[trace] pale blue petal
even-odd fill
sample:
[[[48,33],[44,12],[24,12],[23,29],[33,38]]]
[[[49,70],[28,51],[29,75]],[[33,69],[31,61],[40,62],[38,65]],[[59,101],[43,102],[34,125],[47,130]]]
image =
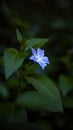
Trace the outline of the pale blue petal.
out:
[[[44,56],[44,50],[43,50],[39,48],[37,50],[37,55],[40,59],[41,58]]]
[[[42,58],[41,61],[45,63],[50,64],[48,57],[46,57],[46,56]]]
[[[42,62],[38,62],[42,69],[44,69],[47,65],[47,64]]]
[[[35,60],[35,57],[33,55],[28,59],[32,60]]]
[[[36,55],[36,50],[31,47],[32,52],[35,57],[36,57],[37,53]]]

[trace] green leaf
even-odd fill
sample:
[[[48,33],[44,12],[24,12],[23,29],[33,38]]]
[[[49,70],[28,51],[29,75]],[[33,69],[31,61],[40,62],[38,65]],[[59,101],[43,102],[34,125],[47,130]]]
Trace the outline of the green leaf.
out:
[[[10,113],[9,117],[8,122],[13,124],[14,122],[14,124],[17,123],[15,124],[20,123],[26,123],[27,121],[27,116],[26,112],[24,108],[20,107],[16,106],[18,107],[15,106],[13,111],[14,112]]]
[[[73,79],[67,76],[61,75],[59,78],[59,86],[63,96],[66,96],[73,88]]]
[[[30,92],[26,92],[19,96],[18,97],[16,100],[16,104],[21,105],[19,106],[23,106],[27,109],[36,110],[40,110],[38,111],[43,110],[48,110],[49,112],[49,106],[47,98],[46,98],[38,92],[36,91],[28,91]]]
[[[26,66],[25,64],[25,75],[28,75],[32,73],[33,71],[33,74],[36,68],[36,64],[32,64],[31,66],[31,64],[27,64]]]
[[[17,77],[13,76],[15,77],[10,78],[12,79],[6,80],[5,84],[8,89],[11,88],[16,89],[14,88],[18,89],[20,86],[18,84],[18,77]],[[26,86],[26,84],[24,80],[22,80],[21,83],[21,88],[25,88]]]
[[[4,61],[5,75],[7,80],[17,69],[21,66],[23,62],[25,57],[24,58],[24,53],[21,53],[17,51],[17,50],[12,48],[8,48],[8,50],[7,48],[4,54]]]
[[[16,29],[16,35],[19,42],[23,41],[22,40],[22,37],[18,29]]]
[[[24,109],[21,107],[19,107],[12,103],[0,103],[0,122],[7,124],[12,124],[23,123],[27,122],[27,115],[25,109]]]
[[[34,39],[27,40],[25,43],[25,51],[26,51],[31,47],[36,47],[34,48],[42,47],[45,43],[49,41],[49,39],[43,38],[39,39],[41,38],[32,38]]]
[[[73,109],[73,97],[65,97],[67,98],[63,98],[63,105],[65,108],[69,108]]]
[[[5,99],[7,99],[9,97],[9,93],[6,87],[3,83],[0,83],[0,96],[4,98]]]
[[[30,77],[25,77],[28,82],[28,83],[32,84],[35,89],[39,91],[38,92],[44,96],[46,98],[44,99],[48,101],[49,110],[52,111],[63,111],[61,99],[60,94],[57,88],[53,82],[47,77],[46,76],[36,75],[38,76]]]

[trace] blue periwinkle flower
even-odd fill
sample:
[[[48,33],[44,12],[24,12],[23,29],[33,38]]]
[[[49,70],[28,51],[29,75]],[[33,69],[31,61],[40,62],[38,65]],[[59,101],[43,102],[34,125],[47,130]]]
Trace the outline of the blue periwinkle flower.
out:
[[[48,57],[44,56],[44,50],[43,50],[39,48],[38,47],[37,52],[35,49],[31,48],[32,52],[33,55],[28,59],[32,60],[33,60],[33,61],[38,63],[42,68],[43,69],[48,65],[46,64],[50,64]]]

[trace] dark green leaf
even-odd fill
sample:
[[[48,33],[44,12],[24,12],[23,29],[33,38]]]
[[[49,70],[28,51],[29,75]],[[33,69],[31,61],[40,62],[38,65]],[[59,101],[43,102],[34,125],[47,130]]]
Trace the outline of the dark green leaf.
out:
[[[0,83],[0,96],[7,99],[9,97],[9,93],[7,89],[3,83]]]
[[[50,112],[51,111],[63,111],[61,99],[60,94],[54,83],[47,77],[46,76],[36,75],[38,76],[30,77],[25,77],[27,81],[35,87],[35,89],[39,91],[39,93],[40,93],[45,97],[45,101],[47,99]]]
[[[6,79],[10,77],[22,64],[24,60],[24,58],[25,58],[23,53],[18,52],[17,50],[12,48],[8,48],[8,50],[7,48],[4,54],[4,63],[5,73]]]
[[[7,124],[11,124],[15,123],[13,124],[17,123],[15,124],[19,123],[23,123],[27,122],[27,115],[25,109],[24,109],[21,107],[15,106],[15,104],[11,103],[0,103],[0,122],[4,123],[5,122]]]
[[[20,87],[18,84],[19,80],[18,82],[18,77],[17,77],[13,76],[15,77],[10,78],[12,79],[6,80],[5,84],[7,88],[15,88],[13,89],[17,88],[17,90],[19,86]],[[21,88],[25,88],[26,84],[25,81],[21,81]]]
[[[69,77],[62,75],[61,75],[59,79],[59,86],[63,96],[66,96],[73,88],[73,79]]]
[[[18,29],[16,29],[16,35],[19,42],[23,41],[22,40],[22,37]]]
[[[63,98],[63,105],[65,108],[69,108],[73,109],[73,97],[65,97],[67,98]]]
[[[27,64],[25,67],[25,75],[31,74],[33,71],[34,73],[34,71],[36,68],[36,64],[32,64],[31,66],[31,64]]]
[[[26,45],[25,50],[26,51],[31,47],[36,47],[34,48],[42,47],[45,43],[49,41],[49,39],[43,38],[39,39],[41,38],[35,38],[28,40],[25,42],[25,47]]]
[[[14,124],[17,123],[15,124],[20,123],[26,123],[27,121],[27,115],[25,109],[17,106],[18,107],[15,107],[12,113],[10,113],[8,122],[13,124],[14,122]]]
[[[42,95],[39,93],[35,91],[28,91],[30,92],[26,92],[21,95],[17,98],[16,103],[20,105],[21,106],[23,106],[28,109],[37,110],[48,110],[49,111],[50,110],[49,105],[47,98],[46,98]]]

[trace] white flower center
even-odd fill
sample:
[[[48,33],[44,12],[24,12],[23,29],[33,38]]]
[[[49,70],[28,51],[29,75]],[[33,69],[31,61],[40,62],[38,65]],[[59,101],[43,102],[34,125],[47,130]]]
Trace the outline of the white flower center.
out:
[[[37,63],[38,62],[42,60],[41,59],[38,55],[36,58]]]

